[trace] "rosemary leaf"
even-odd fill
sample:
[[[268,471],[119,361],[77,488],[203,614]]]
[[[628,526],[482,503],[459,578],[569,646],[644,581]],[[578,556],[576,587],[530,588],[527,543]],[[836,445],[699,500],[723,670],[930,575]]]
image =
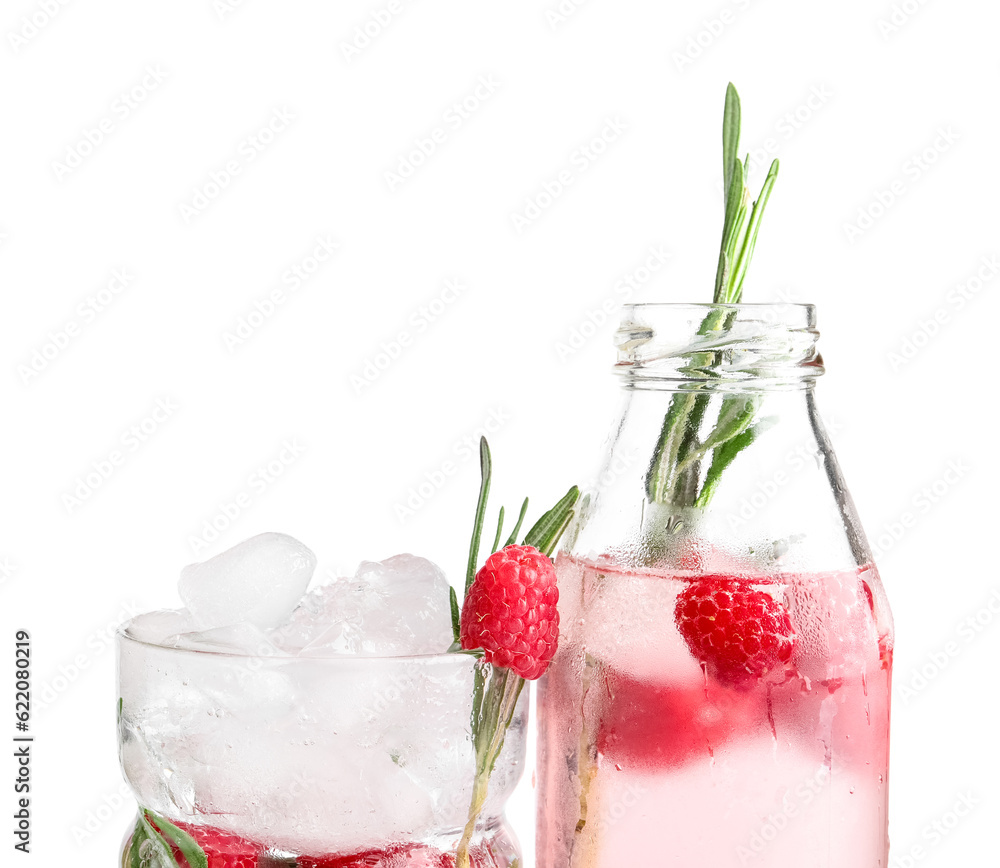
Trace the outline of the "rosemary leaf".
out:
[[[491,479],[491,457],[489,447],[485,437],[481,437],[480,444],[481,486],[478,500],[467,568],[465,592],[467,594],[475,576],[483,526]]]
[[[529,500],[526,496],[523,502],[521,508],[517,521],[510,535],[504,543],[504,547],[514,544],[521,527],[527,511]]]

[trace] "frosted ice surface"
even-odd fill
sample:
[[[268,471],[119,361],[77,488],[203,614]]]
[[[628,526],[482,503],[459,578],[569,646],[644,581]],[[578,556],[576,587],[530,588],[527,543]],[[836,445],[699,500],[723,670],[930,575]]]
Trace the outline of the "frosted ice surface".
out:
[[[179,610],[157,610],[141,614],[133,618],[128,625],[128,635],[137,640],[152,644],[162,644],[166,638],[177,634],[195,630],[195,624],[190,612],[184,608]]]
[[[392,656],[440,653],[445,652],[453,640],[449,601],[449,586],[441,570],[430,561],[410,554],[400,554],[380,562],[362,562],[354,578],[342,578],[314,589],[302,601],[287,624],[272,633],[274,642],[290,651],[313,656],[348,654],[368,656]]]
[[[204,562],[190,565],[182,570],[179,586],[180,596],[191,613],[198,628],[206,630],[245,621],[263,629],[272,628],[286,621],[305,591],[315,569],[316,557],[306,546],[288,535],[270,532],[255,536]]]

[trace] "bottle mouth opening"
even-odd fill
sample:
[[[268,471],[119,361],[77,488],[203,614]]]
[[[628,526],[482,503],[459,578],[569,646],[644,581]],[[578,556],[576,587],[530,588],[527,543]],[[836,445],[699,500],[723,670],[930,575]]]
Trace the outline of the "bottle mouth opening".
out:
[[[698,304],[645,303],[624,305],[621,324],[615,335],[618,358],[615,368],[631,388],[655,388],[724,389],[807,385],[823,373],[822,359],[817,350],[816,308],[812,305],[780,303],[720,305]]]

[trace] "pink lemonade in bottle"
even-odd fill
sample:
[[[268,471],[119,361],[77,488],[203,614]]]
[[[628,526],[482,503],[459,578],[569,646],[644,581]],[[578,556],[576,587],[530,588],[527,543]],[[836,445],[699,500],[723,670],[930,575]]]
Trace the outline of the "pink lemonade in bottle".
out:
[[[559,560],[563,633],[559,653],[542,686],[538,868],[614,868],[638,865],[797,868],[812,866],[875,866],[870,853],[885,850],[891,630],[878,573],[870,566],[853,571],[737,577],[651,570],[626,572],[564,556]]]
[[[557,560],[561,632],[559,648],[539,688],[537,868],[630,868],[644,865],[685,868],[888,868],[887,802],[892,619],[879,575],[813,398],[814,379],[823,372],[816,349],[815,310],[809,305],[627,305],[617,337],[624,396],[602,467]]]

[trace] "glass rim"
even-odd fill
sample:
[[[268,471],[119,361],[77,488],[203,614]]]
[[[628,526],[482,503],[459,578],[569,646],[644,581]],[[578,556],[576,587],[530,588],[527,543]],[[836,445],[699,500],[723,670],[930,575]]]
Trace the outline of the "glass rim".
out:
[[[304,656],[300,654],[268,654],[174,647],[139,638],[129,633],[128,629],[136,619],[147,613],[142,613],[118,624],[115,629],[115,638],[121,642],[125,641],[161,651],[179,653],[183,655],[206,656],[244,660],[266,660],[284,663],[295,662],[325,662],[334,661],[342,663],[377,661],[425,661],[470,658],[475,662],[479,659],[474,651],[462,649],[424,654],[388,655],[337,654]]]

